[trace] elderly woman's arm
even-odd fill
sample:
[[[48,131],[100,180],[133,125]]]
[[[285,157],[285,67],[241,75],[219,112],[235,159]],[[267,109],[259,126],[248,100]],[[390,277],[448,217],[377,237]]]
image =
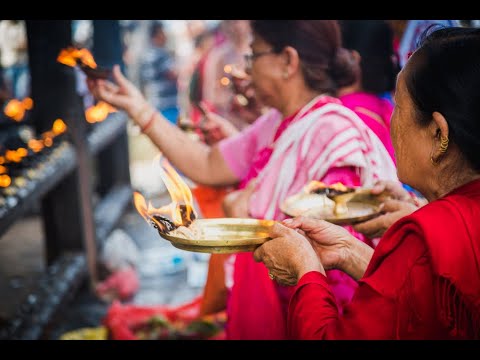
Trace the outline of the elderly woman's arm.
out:
[[[239,179],[230,169],[224,159],[218,147],[210,147],[193,140],[177,127],[168,122],[161,114],[148,103],[140,91],[127,79],[121,73],[119,67],[115,66],[113,70],[114,83],[108,81],[96,79],[88,79],[87,83],[90,90],[96,98],[105,101],[115,107],[124,110],[169,160],[172,164],[192,180],[207,185],[224,185],[237,183]]]
[[[289,303],[287,327],[289,338],[298,339],[392,339],[411,332],[412,323],[408,321],[419,313],[431,311],[429,302],[422,301],[425,296],[431,293],[432,279],[432,268],[426,256],[425,242],[415,234],[407,234],[407,241],[399,241],[399,245],[381,260],[374,263],[367,277],[363,276],[352,300],[344,311],[344,317],[339,314],[335,297],[324,273],[324,268],[319,259],[333,268],[341,268],[357,277],[365,273],[366,264],[372,257],[373,249],[356,245],[362,242],[345,238],[339,227],[317,220],[312,220],[318,222],[317,240],[321,238],[324,248],[319,256],[313,252],[314,241],[310,240],[312,244],[301,234],[280,224],[276,225],[271,234],[274,238],[261,246],[254,253],[255,258],[264,262],[275,280],[280,279],[282,283],[294,284],[299,280]],[[398,313],[404,314],[399,322]],[[356,253],[354,257],[350,256],[349,252]]]

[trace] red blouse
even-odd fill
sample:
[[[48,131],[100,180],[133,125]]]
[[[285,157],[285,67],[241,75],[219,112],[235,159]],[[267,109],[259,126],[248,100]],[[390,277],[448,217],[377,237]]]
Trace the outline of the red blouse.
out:
[[[309,272],[300,279],[289,304],[288,331],[290,338],[301,339],[480,339],[480,273],[478,269],[480,256],[480,179],[459,188],[443,198],[433,202],[397,222],[385,233],[378,246],[350,304],[345,307],[343,316],[339,316],[334,297],[324,276],[318,272]]]

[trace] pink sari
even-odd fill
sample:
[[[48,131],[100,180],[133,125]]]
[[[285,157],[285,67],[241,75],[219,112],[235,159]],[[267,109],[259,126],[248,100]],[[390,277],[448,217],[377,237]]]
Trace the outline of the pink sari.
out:
[[[340,100],[327,96],[319,96],[297,113],[283,121],[273,139],[274,146],[268,147],[260,151],[255,158],[251,168],[241,185],[245,186],[250,179],[257,178],[256,190],[250,200],[250,212],[252,217],[281,220],[286,217],[279,209],[280,203],[287,197],[300,191],[308,181],[329,178],[333,183],[335,176],[329,176],[329,170],[336,169],[340,178],[344,169],[350,169],[358,176],[350,177],[354,183],[345,184],[370,186],[379,178],[396,179],[396,172],[393,162],[380,141],[354,113],[340,104]],[[251,253],[242,253],[235,256],[233,279],[233,285],[227,304],[228,321],[226,330],[228,339],[286,339],[286,310],[293,287],[284,287],[270,280],[265,265],[254,261]],[[333,276],[332,280],[338,284],[340,293],[344,291],[342,277]],[[342,176],[344,184],[349,176]]]
[[[386,99],[384,99],[372,94],[361,92],[356,92],[339,97],[344,105],[354,111],[364,122],[378,137],[382,142],[394,162],[395,162],[394,151],[390,135],[390,120],[393,110],[393,105]]]

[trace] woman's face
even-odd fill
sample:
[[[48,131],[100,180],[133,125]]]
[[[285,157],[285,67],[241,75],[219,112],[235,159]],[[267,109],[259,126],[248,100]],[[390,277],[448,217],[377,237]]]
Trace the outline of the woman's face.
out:
[[[273,47],[257,35],[253,33],[253,40],[250,45],[251,49],[251,56],[246,65],[247,65],[246,71],[251,75],[252,84],[255,90],[255,94],[259,97],[260,101],[266,105],[271,106],[278,109],[282,105],[278,103],[281,101],[280,92],[280,87],[282,83],[282,71],[281,62],[284,60],[281,54],[277,54],[273,52]]]
[[[431,138],[428,135],[428,127],[424,127],[417,124],[415,120],[415,111],[413,102],[407,90],[404,70],[398,74],[395,96],[395,105],[391,120],[391,128],[390,132],[395,152],[395,156],[397,164],[397,172],[400,181],[409,185],[421,191],[430,177],[431,164],[430,160],[432,148]]]

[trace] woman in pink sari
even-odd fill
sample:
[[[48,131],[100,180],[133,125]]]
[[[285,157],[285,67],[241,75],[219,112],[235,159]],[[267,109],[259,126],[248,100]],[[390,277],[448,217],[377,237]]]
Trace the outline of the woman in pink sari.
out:
[[[208,185],[239,185],[242,189],[232,194],[226,208],[232,216],[263,218],[281,220],[286,217],[279,209],[280,203],[287,197],[299,191],[311,180],[321,180],[327,183],[342,182],[348,185],[372,185],[379,179],[397,179],[394,164],[378,137],[349,109],[341,105],[341,101],[334,97],[338,87],[350,84],[354,77],[349,60],[349,53],[340,47],[341,39],[338,22],[330,20],[284,20],[280,21],[258,20],[252,22],[253,34],[252,51],[246,58],[253,85],[261,102],[273,108],[240,133],[211,147],[191,140],[186,134],[170,124],[147,103],[139,91],[115,67],[114,75],[117,85],[101,80],[89,80],[89,87],[96,97],[126,111],[158,147],[174,166],[195,182]],[[254,261],[251,253],[241,253],[228,259],[226,270],[226,281],[230,291],[227,303],[227,339],[286,339],[286,309],[291,289],[279,286],[269,278],[266,267]],[[343,292],[344,279],[332,278],[338,285],[338,295],[354,292],[349,284]]]
[[[393,103],[389,98],[395,87],[396,76],[400,69],[395,60],[393,45],[393,30],[385,20],[343,20],[341,24],[343,46],[351,51],[352,55],[356,60],[356,66],[357,80],[352,84],[339,90],[338,95],[344,105],[353,110],[380,139],[394,161],[394,152],[390,134],[390,120],[393,110]]]

